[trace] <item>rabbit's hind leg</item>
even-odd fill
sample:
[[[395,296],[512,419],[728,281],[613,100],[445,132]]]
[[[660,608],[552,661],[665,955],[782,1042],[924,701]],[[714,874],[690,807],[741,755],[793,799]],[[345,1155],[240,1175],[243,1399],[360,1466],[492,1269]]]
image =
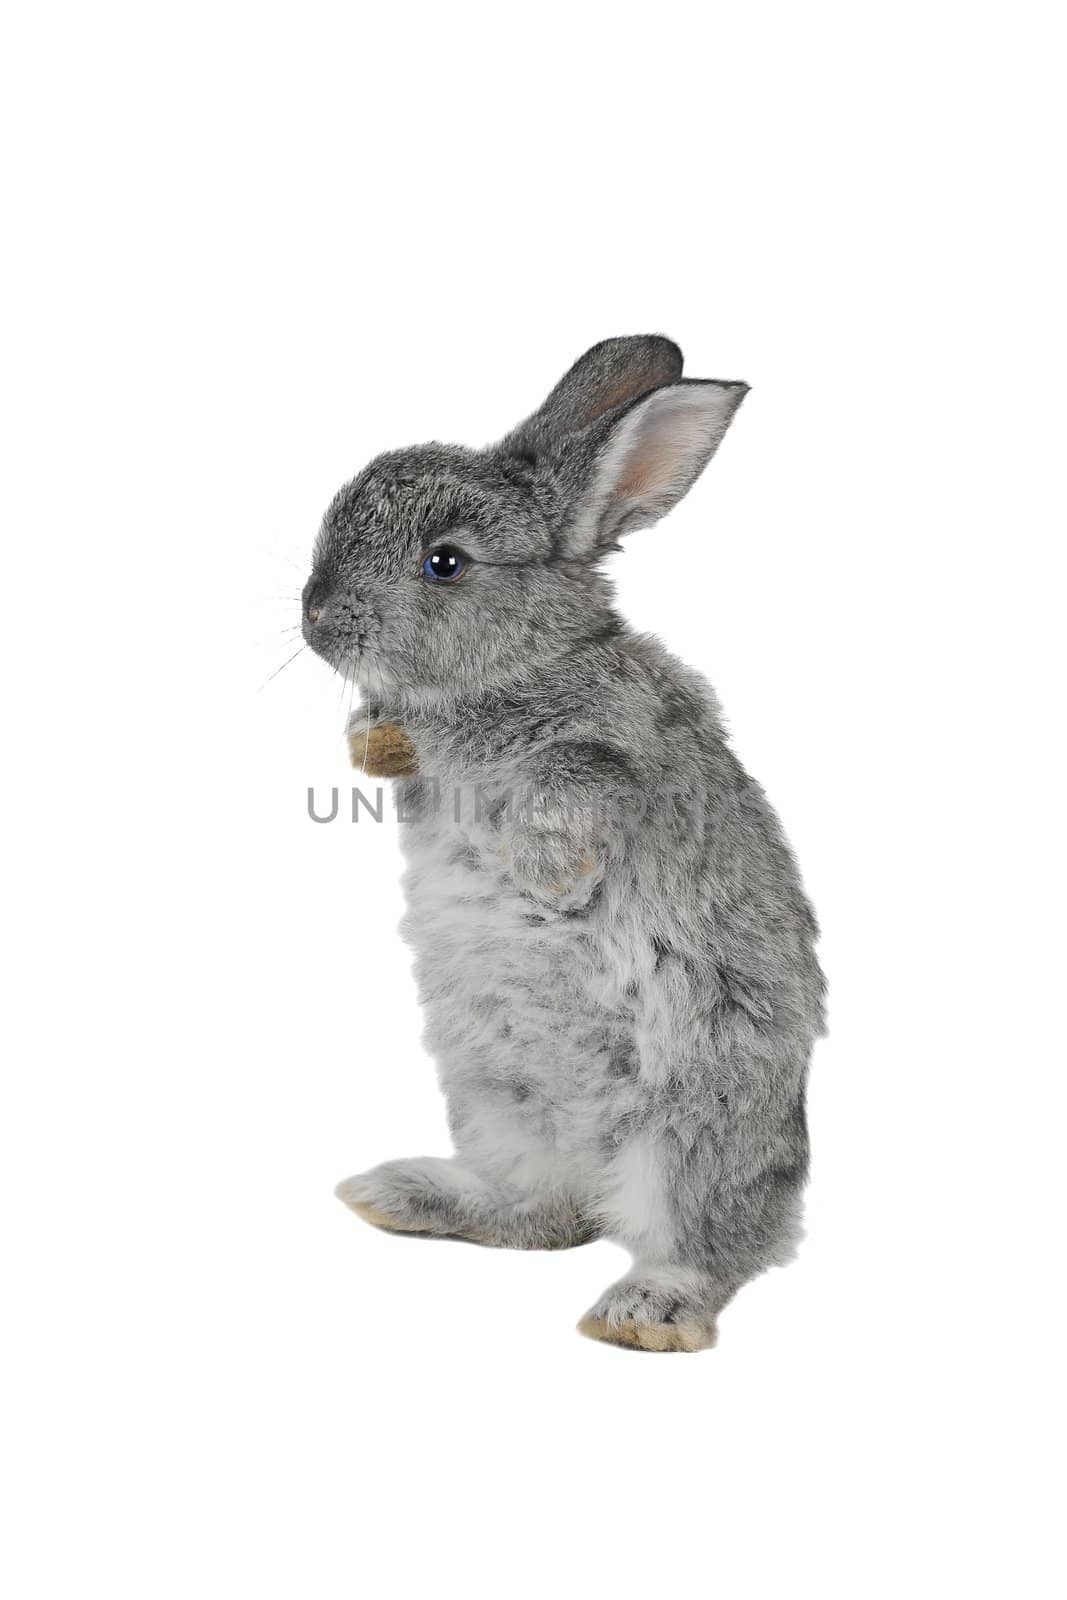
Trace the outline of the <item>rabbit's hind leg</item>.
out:
[[[525,1249],[557,1249],[579,1245],[594,1237],[595,1229],[574,1198],[564,1194],[528,1197],[484,1179],[458,1160],[426,1157],[388,1162],[338,1184],[337,1197],[365,1221],[388,1232],[465,1240],[491,1247]]]
[[[762,1138],[739,1138],[727,1125],[688,1131],[685,1141],[668,1131],[639,1133],[617,1152],[606,1190],[605,1233],[632,1250],[633,1270],[606,1291],[578,1325],[588,1337],[627,1347],[661,1351],[695,1351],[715,1344],[717,1315],[742,1285],[772,1265],[783,1264],[792,1257],[799,1234],[800,1203],[807,1165],[807,1144],[801,1103]]]
[[[716,1314],[725,1299],[702,1266],[693,1266],[679,1240],[677,1220],[668,1190],[661,1137],[647,1131],[634,1134],[618,1150],[604,1179],[603,1208],[606,1235],[623,1244],[634,1256],[633,1270],[608,1288],[580,1321],[577,1329],[587,1337],[629,1348],[659,1351],[694,1351],[712,1347],[717,1337]]]

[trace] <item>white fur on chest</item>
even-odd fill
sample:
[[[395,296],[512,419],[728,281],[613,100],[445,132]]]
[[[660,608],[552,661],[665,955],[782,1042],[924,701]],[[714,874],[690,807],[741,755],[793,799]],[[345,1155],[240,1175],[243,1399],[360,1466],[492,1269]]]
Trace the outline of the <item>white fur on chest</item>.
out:
[[[606,949],[595,916],[565,916],[539,904],[512,886],[493,835],[438,817],[405,828],[407,911],[402,931],[414,951],[416,976],[427,1019],[426,1041],[436,1058],[445,1094],[477,1117],[494,1149],[513,1157],[517,1145],[506,1130],[538,1119],[539,1144],[588,1165],[588,1152],[614,1114],[615,1095],[604,1091],[616,1078],[623,1093],[633,1030],[633,1016],[605,990],[604,971],[615,969],[614,955]]]

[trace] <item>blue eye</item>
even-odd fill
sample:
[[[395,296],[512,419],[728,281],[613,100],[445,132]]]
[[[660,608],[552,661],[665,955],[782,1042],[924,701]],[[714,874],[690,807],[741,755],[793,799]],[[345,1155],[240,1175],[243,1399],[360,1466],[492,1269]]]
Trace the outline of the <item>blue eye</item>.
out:
[[[464,571],[466,563],[465,558],[453,547],[443,544],[431,551],[424,559],[422,569],[425,576],[434,582],[447,583],[455,581]]]

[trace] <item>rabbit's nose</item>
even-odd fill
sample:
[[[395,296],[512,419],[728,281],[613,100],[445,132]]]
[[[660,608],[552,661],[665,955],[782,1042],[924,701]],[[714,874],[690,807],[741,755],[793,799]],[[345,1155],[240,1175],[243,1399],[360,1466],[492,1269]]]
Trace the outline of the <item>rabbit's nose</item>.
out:
[[[325,608],[327,597],[327,587],[321,581],[313,578],[308,581],[302,595],[304,616],[308,625],[313,626],[318,622]]]

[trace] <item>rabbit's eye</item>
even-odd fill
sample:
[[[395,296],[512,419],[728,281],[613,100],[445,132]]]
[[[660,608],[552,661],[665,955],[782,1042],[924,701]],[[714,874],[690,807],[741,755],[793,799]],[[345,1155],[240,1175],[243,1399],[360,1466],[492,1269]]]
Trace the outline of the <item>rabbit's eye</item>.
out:
[[[452,546],[442,545],[431,551],[424,559],[422,569],[425,576],[432,581],[442,583],[454,582],[465,569],[466,561],[460,552]]]

